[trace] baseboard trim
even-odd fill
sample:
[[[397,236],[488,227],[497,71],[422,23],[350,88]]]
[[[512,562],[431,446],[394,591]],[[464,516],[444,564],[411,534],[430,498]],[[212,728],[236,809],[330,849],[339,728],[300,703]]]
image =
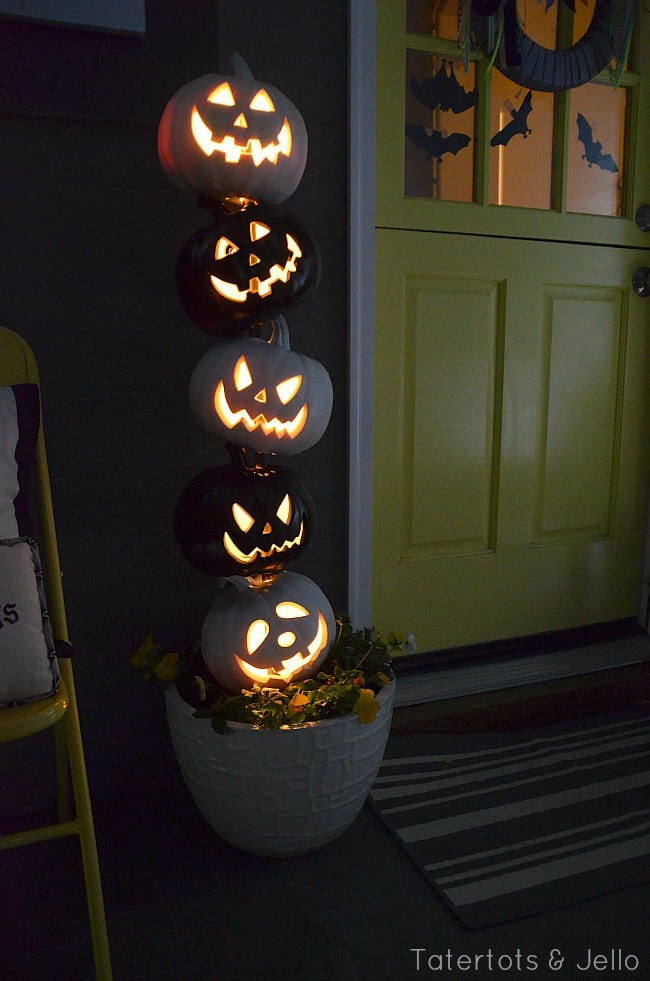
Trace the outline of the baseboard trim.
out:
[[[644,634],[573,649],[506,658],[486,663],[465,663],[457,667],[441,669],[431,668],[418,672],[401,675],[397,664],[397,679],[395,707],[401,707],[439,701],[534,684],[549,682],[638,663],[650,661],[650,637]]]

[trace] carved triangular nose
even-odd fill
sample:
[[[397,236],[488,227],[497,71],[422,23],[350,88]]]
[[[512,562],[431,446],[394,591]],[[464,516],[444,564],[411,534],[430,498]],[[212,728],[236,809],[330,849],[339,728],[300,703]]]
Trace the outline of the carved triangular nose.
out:
[[[270,523],[267,522],[264,527],[262,532],[263,534],[267,534],[271,533],[272,529]]]
[[[234,120],[234,125],[238,127],[247,128],[247,121],[244,113],[240,113],[240,115]]]
[[[254,254],[251,253],[249,257],[249,265],[252,266],[257,264],[261,261],[259,257],[258,257]]]
[[[266,403],[267,398],[266,395],[266,390],[267,389],[263,388],[254,396],[255,400],[261,403]]]

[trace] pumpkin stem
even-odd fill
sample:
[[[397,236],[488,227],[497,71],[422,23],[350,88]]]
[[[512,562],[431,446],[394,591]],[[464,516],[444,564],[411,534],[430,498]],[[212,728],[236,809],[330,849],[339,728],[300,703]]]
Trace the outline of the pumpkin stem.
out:
[[[230,61],[232,67],[235,75],[246,78],[251,81],[255,79],[252,71],[244,59],[238,52],[234,52],[231,56]]]
[[[255,451],[255,470],[262,471],[265,475],[272,471],[272,454],[264,452]]]
[[[284,348],[290,350],[289,328],[284,315],[278,315],[277,317],[254,324],[250,329],[251,336],[259,337],[270,344],[274,344]]]
[[[256,589],[266,589],[275,582],[282,573],[274,573],[264,572],[259,574],[244,577],[248,584],[249,588]]]
[[[207,211],[217,220],[227,215],[243,211],[248,207],[255,206],[259,203],[256,199],[244,196],[227,196],[223,198],[218,198],[203,194],[198,197],[197,205],[201,208]]]
[[[231,463],[240,465],[242,468],[246,468],[246,461],[245,448],[231,442],[227,442],[226,447],[231,458]]]
[[[227,441],[226,446],[231,458],[231,463],[250,473],[258,473],[265,476],[274,473],[272,454],[263,452],[254,451],[254,463],[249,462],[247,448]]]
[[[280,315],[271,321],[272,333],[268,343],[275,344],[288,350],[290,349],[289,330],[285,317]]]

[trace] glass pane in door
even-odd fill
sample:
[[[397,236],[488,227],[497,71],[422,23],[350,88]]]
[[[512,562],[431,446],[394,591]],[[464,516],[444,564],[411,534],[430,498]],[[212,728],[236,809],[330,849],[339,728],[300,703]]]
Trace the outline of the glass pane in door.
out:
[[[494,69],[491,75],[490,166],[489,204],[544,209],[551,209],[554,94],[528,90],[510,81]]]
[[[595,5],[595,0],[581,0],[581,2],[574,5],[572,33],[572,43],[576,44],[579,39],[584,36],[590,25],[593,16]]]
[[[454,201],[471,201],[473,195],[475,103],[477,97],[475,83],[475,66],[471,62],[465,71],[462,62],[407,48],[405,78],[405,120],[404,191],[406,196],[424,197]]]
[[[458,32],[458,0],[407,0],[406,9],[406,30],[411,33],[420,34],[451,40],[456,40]]]
[[[569,106],[569,129],[566,198],[566,211],[602,215],[617,216],[622,214],[622,193],[624,174],[624,149],[627,90],[597,83],[589,83],[571,91]]]
[[[527,36],[543,47],[550,49],[556,49],[558,0],[551,3],[541,3],[536,0],[518,0],[517,7],[522,27]]]
[[[573,11],[572,42],[574,45],[582,38],[589,28],[593,17],[596,4],[596,0],[580,0],[580,2],[574,4]],[[633,44],[630,51],[631,57],[626,57],[624,67],[634,70],[640,70],[638,45]],[[622,42],[624,38],[616,38],[617,43],[621,41],[621,47],[624,48]],[[638,15],[635,19],[637,25],[641,22]],[[625,50],[616,52],[618,57],[621,53],[625,54]],[[616,58],[613,63],[616,64]]]

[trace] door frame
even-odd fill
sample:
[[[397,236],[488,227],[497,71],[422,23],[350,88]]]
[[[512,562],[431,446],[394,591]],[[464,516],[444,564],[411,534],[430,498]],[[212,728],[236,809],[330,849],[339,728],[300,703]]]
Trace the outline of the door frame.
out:
[[[349,274],[348,424],[349,428],[348,521],[348,611],[353,624],[360,627],[372,624],[372,529],[374,364],[375,164],[376,48],[376,6],[374,0],[349,0],[348,66],[349,84],[348,112],[349,152],[348,190],[349,194],[349,225],[348,230]],[[643,570],[640,584],[638,618],[650,634],[648,615],[650,589],[650,505],[649,501]]]
[[[354,625],[360,627],[371,625],[373,449],[374,355],[374,260],[375,196],[375,112],[376,16],[374,0],[349,0],[349,225],[348,233],[349,273],[348,423],[349,427],[348,518],[348,611]]]

